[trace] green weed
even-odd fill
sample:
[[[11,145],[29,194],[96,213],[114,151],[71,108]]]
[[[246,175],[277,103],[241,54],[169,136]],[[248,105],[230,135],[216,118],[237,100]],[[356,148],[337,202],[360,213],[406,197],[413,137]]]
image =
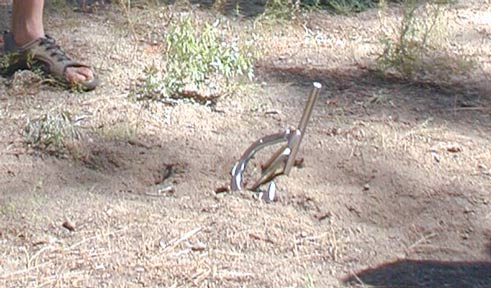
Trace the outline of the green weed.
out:
[[[288,20],[295,19],[298,14],[300,10],[300,0],[267,0],[264,13],[261,18],[268,19],[284,19]]]
[[[303,287],[306,288],[315,288],[315,283],[313,278],[312,275],[308,274],[307,276],[303,277],[304,283]]]
[[[384,48],[377,60],[378,68],[385,73],[394,73],[406,79],[425,79],[432,78],[437,81],[448,81],[453,75],[462,75],[468,72],[473,65],[466,57],[453,53],[449,48],[450,42],[446,28],[447,24],[445,14],[446,6],[429,2],[413,0],[406,0],[402,6],[402,18],[396,26],[385,23],[383,15],[381,18],[384,31],[381,40]],[[382,1],[381,14],[384,10]],[[438,0],[438,4],[443,1]]]
[[[137,93],[139,98],[165,99],[190,98],[201,101],[219,97],[230,87],[235,79],[242,76],[252,79],[254,75],[252,54],[249,46],[242,43],[238,37],[228,41],[219,26],[218,21],[214,24],[205,23],[204,25],[198,23],[190,16],[184,16],[172,24],[165,36],[167,47],[164,56],[164,67],[160,68],[155,66],[147,67],[144,72],[145,78]]]
[[[71,114],[67,111],[57,111],[55,112],[48,112],[35,119],[28,119],[22,133],[24,143],[30,147],[50,154],[61,155],[69,150],[75,140],[79,140],[82,136],[80,128],[73,119]]]
[[[4,203],[0,204],[0,215],[7,216],[11,216],[16,215],[18,211],[18,207],[12,202],[6,202],[8,203]]]

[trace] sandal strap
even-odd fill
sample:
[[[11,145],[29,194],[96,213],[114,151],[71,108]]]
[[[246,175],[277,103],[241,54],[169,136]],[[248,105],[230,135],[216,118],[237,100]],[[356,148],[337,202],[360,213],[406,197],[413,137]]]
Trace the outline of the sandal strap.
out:
[[[72,60],[67,56],[66,52],[63,51],[60,46],[56,44],[56,42],[53,38],[46,34],[44,38],[40,38],[39,45],[44,47],[47,52],[49,52],[51,57],[56,58],[59,62],[70,61]]]
[[[63,75],[67,67],[84,67],[91,68],[88,66],[72,61],[70,57],[66,54],[56,42],[54,38],[50,37],[49,35],[36,39],[21,46],[16,46],[12,33],[4,33],[4,41],[5,51],[8,53],[17,53],[29,55],[30,53],[36,59],[40,60],[48,64],[51,73],[55,75]]]
[[[35,60],[40,62],[46,71],[50,74],[64,78],[66,68],[71,67],[83,67],[91,69],[91,67],[72,60],[61,48],[56,42],[55,39],[48,35],[34,40],[20,47],[16,45],[12,33],[6,33],[3,35],[4,41],[4,48],[7,53],[18,53],[27,60],[31,57]],[[94,74],[94,79],[82,84],[89,90],[91,90],[95,88],[98,82]]]
[[[47,35],[45,37],[37,39],[18,48],[20,53],[29,53],[34,56],[35,59],[40,60],[45,63],[49,66],[50,73],[61,76],[65,74],[65,69],[68,67],[88,67],[88,66],[72,61],[70,57],[57,45],[55,40]]]

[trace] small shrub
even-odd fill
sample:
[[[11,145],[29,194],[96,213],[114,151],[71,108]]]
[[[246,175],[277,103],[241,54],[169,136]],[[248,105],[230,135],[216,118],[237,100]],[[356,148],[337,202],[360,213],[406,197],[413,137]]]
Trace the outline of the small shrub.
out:
[[[213,25],[206,23],[199,29],[199,24],[194,22],[190,16],[181,18],[171,26],[165,37],[167,47],[164,57],[164,67],[160,69],[154,66],[145,68],[144,82],[137,93],[140,98],[166,99],[177,98],[192,98],[196,100],[207,100],[219,97],[230,87],[231,82],[241,76],[245,76],[252,80],[253,76],[253,58],[249,48],[245,45],[241,45],[237,37],[228,42],[219,32],[218,25]]]
[[[294,19],[300,10],[301,6],[301,2],[298,0],[269,0],[266,2],[264,14],[262,16],[266,19],[284,19],[289,20]]]
[[[392,26],[386,23],[382,23],[384,30],[382,38],[382,43],[384,47],[383,52],[378,56],[377,62],[379,69],[385,73],[394,73],[406,79],[425,79],[432,78],[437,81],[449,81],[452,76],[462,75],[467,73],[473,65],[466,57],[456,54],[449,48],[450,44],[446,30],[445,15],[445,6],[429,2],[425,2],[414,0],[406,0],[402,7],[403,15],[398,25]],[[437,0],[439,4],[443,1]]]
[[[79,126],[77,126],[71,115],[68,111],[61,111],[59,112],[48,112],[35,119],[28,119],[26,124],[22,132],[23,139],[25,144],[32,148],[51,154],[61,155],[67,151],[74,141],[80,139],[82,134]]]

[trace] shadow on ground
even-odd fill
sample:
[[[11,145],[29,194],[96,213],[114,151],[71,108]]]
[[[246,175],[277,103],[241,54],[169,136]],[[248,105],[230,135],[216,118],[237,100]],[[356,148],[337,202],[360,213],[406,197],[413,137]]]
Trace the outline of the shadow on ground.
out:
[[[91,135],[92,141],[81,141],[69,154],[58,157],[52,157],[44,151],[34,150],[31,155],[14,155],[4,158],[7,163],[12,162],[11,168],[13,177],[0,178],[1,185],[0,189],[5,195],[12,194],[23,195],[34,187],[39,179],[53,187],[62,190],[74,186],[89,191],[96,187],[102,191],[115,191],[141,194],[176,184],[187,171],[188,167],[187,161],[180,156],[179,151],[184,145],[178,141],[168,141],[164,143],[158,143],[152,142],[151,137],[141,136],[149,142],[134,140],[110,140]]]
[[[199,4],[203,8],[208,9],[214,7],[226,15],[240,16],[245,17],[257,17],[265,12],[266,0],[257,0],[253,1],[247,0],[228,0],[224,1],[210,0],[190,0],[190,4]],[[114,0],[66,0],[68,4],[85,8],[89,7],[92,5],[104,5],[118,2]],[[174,4],[179,1],[173,0],[155,0],[152,2],[159,4],[165,4],[169,5]],[[137,6],[139,1],[135,1]]]
[[[370,285],[378,287],[437,287],[458,288],[471,287],[475,288],[491,286],[491,262],[454,262],[432,261],[410,260],[402,260],[391,263],[385,264],[373,269],[368,269],[344,280],[347,284],[358,285]]]
[[[256,17],[264,13],[265,9],[266,0],[257,0],[253,1],[249,0],[229,0],[225,1],[222,1],[217,8],[221,10],[225,15],[239,15],[245,17]],[[198,4],[203,5],[206,7],[212,7],[215,3],[221,1],[208,0],[191,0],[190,2],[194,4]]]
[[[214,8],[218,10],[222,13],[229,16],[237,16],[249,18],[257,17],[263,14],[266,10],[267,0],[189,0],[190,4],[198,5],[202,8],[207,9]],[[95,4],[100,5],[104,5],[118,2],[114,0],[66,0],[68,4],[81,7],[82,8]],[[179,1],[173,0],[153,0],[154,3],[170,5]],[[327,3],[323,3],[321,2],[318,7],[326,7]],[[308,5],[312,5],[310,1],[304,1]],[[139,1],[135,1],[137,6]]]
[[[490,89],[478,82],[466,81],[446,85],[424,82],[403,80],[396,78],[385,77],[379,73],[365,69],[354,68],[338,69],[322,69],[307,67],[294,67],[266,65],[258,68],[259,73],[265,78],[285,83],[301,83],[309,86],[312,81],[321,81],[331,98],[340,100],[338,104],[346,105],[364,102],[364,106],[375,100],[377,104],[391,103],[391,105],[386,105],[391,112],[396,111],[404,112],[423,117],[433,117],[457,123],[463,123],[463,120],[491,127],[490,106],[491,106]],[[373,105],[376,109],[370,112],[386,112],[381,105]],[[377,100],[380,96],[381,101]]]
[[[374,268],[364,270],[342,280],[347,284],[364,287],[368,285],[379,287],[412,287],[425,288],[436,287],[459,288],[478,288],[491,287],[491,262],[487,261],[478,261],[474,262],[466,261],[457,261],[453,262],[429,260],[401,260],[390,263],[384,264]],[[491,258],[491,242],[486,247],[488,257]]]

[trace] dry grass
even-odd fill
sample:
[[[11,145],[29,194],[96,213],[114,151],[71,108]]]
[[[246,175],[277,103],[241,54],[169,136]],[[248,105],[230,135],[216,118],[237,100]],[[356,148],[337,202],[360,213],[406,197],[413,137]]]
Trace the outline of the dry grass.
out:
[[[174,13],[182,13],[183,6],[176,5],[152,10],[135,9],[124,15],[117,9],[93,14],[52,15],[49,20],[50,27],[61,43],[75,58],[94,63],[104,83],[95,93],[79,94],[50,88],[38,82],[0,88],[0,119],[5,126],[0,131],[0,196],[0,287],[139,287],[144,286],[187,287],[343,287],[341,278],[363,269],[405,257],[455,260],[454,254],[471,261],[479,257],[465,254],[484,242],[484,226],[490,218],[484,200],[489,199],[489,129],[472,123],[488,121],[484,112],[471,115],[458,106],[457,96],[448,100],[446,93],[406,83],[369,82],[363,77],[344,78],[333,72],[366,66],[382,48],[377,39],[377,14],[372,10],[354,17],[334,17],[321,12],[288,27],[258,26],[256,46],[261,57],[259,66],[272,68],[259,76],[264,83],[222,99],[213,107],[194,104],[167,106],[157,102],[135,102],[129,95],[145,67],[161,61],[162,43],[154,41],[166,28]],[[220,195],[213,193],[215,186],[228,182],[229,167],[252,140],[268,132],[275,132],[299,117],[310,75],[322,78],[327,87],[315,111],[302,147],[306,167],[278,181],[280,200],[272,205],[254,201],[248,192]],[[82,149],[114,162],[92,169],[83,162],[28,155],[18,133],[27,119],[47,112],[57,106],[85,118],[79,123],[91,132]],[[142,174],[160,173],[170,163],[177,163],[172,175],[156,184],[143,183]],[[247,22],[231,22],[232,31],[252,33],[254,26]],[[70,35],[65,26],[67,17],[73,19],[71,24],[86,23]],[[459,236],[464,227],[472,227],[476,233],[464,242]],[[74,232],[62,227],[66,220],[73,224]],[[213,16],[207,11],[198,14],[209,21]],[[163,187],[173,187],[165,193],[153,193]],[[466,205],[474,209],[472,213],[461,213]],[[442,252],[444,247],[454,247],[451,253]],[[429,249],[427,254],[417,254],[422,248]],[[435,224],[441,218],[448,222]],[[490,49],[488,42],[481,49]]]
[[[5,287],[22,286],[64,286],[85,287],[105,283],[110,286],[131,285],[163,285],[167,287],[184,285],[211,286],[240,286],[250,282],[263,283],[265,274],[275,283],[286,283],[282,276],[285,270],[299,268],[306,264],[317,265],[329,259],[336,260],[343,251],[343,244],[334,233],[333,227],[321,233],[308,221],[301,220],[293,210],[285,213],[264,204],[254,210],[244,204],[250,200],[230,199],[208,202],[209,207],[217,207],[214,213],[195,213],[192,208],[179,212],[174,209],[162,209],[166,199],[143,203],[124,200],[111,204],[103,204],[107,196],[91,194],[88,201],[102,205],[91,215],[84,215],[82,211],[71,211],[70,216],[76,227],[74,232],[65,231],[61,226],[63,212],[58,210],[53,216],[58,219],[41,219],[39,226],[52,221],[52,228],[48,234],[31,226],[30,233],[23,236],[29,245],[23,245],[14,250],[4,249],[11,245],[3,246],[4,257],[9,260],[4,266],[0,278]],[[261,254],[272,249],[279,254],[268,259],[262,258]],[[272,210],[267,213],[275,216],[263,218],[262,209]],[[17,214],[24,208],[18,207]],[[258,223],[269,223],[264,226]]]

